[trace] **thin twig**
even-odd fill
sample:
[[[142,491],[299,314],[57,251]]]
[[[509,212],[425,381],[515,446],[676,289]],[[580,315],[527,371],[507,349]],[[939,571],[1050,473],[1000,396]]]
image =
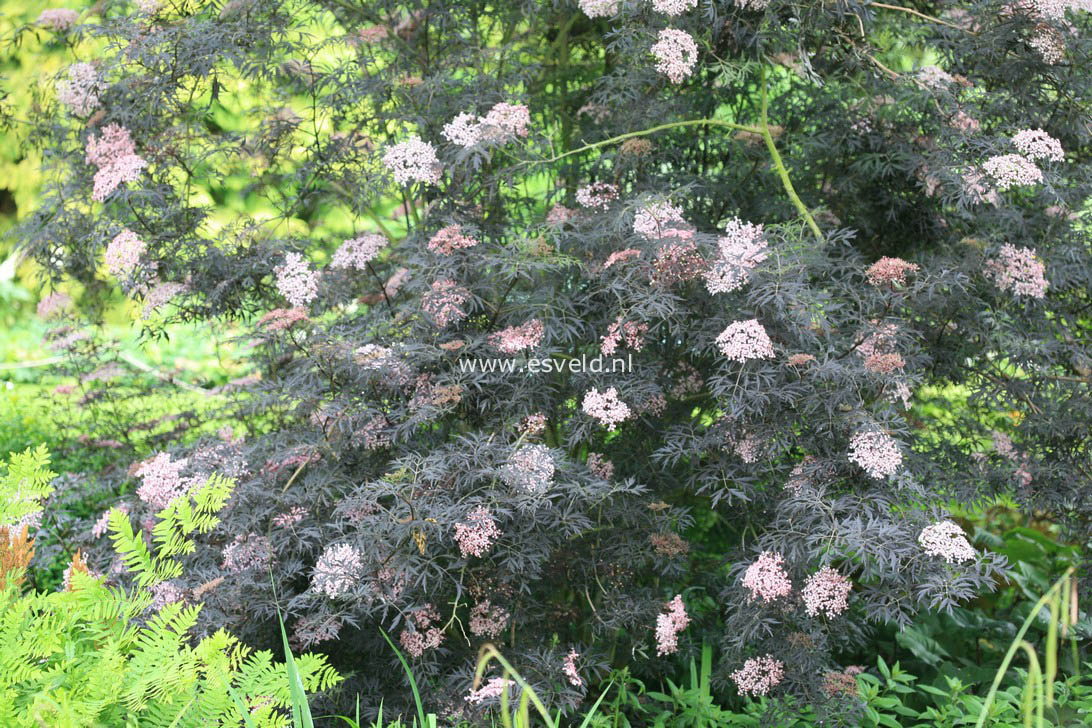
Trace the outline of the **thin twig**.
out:
[[[960,26],[920,12],[916,10],[906,7],[877,2],[872,2],[870,6],[891,10],[899,11],[911,14],[927,21],[938,24],[968,33],[972,35],[977,35],[977,33],[969,29]]]

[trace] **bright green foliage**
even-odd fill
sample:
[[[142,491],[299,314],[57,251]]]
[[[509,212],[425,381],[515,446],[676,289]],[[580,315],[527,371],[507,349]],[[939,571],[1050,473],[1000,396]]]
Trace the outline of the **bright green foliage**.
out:
[[[12,454],[7,465],[7,472],[0,477],[0,526],[13,526],[28,516],[41,510],[40,502],[54,490],[50,484],[55,475],[49,469],[49,454],[44,446],[40,446],[35,450],[28,449],[20,454]]]
[[[217,514],[226,502],[234,485],[233,481],[214,474],[206,483],[192,490],[187,498],[178,498],[157,514],[159,519],[153,530],[153,538],[159,552],[156,556],[150,552],[141,534],[133,531],[132,524],[124,513],[116,509],[110,513],[110,525],[116,550],[127,567],[136,574],[138,583],[145,588],[182,575],[182,567],[172,557],[192,553],[195,547],[190,537],[194,533],[209,533],[219,522]]]
[[[137,576],[138,588],[130,593],[103,585],[102,580],[72,568],[69,591],[25,593],[11,578],[0,591],[0,725],[9,728],[49,726],[55,728],[94,726],[196,728],[247,725],[273,727],[292,725],[287,711],[292,699],[288,673],[267,651],[254,652],[223,630],[195,643],[187,634],[196,622],[201,606],[175,602],[152,612],[153,597],[148,587],[179,574],[181,568],[172,558],[193,549],[192,534],[208,532],[218,524],[217,514],[231,493],[234,482],[217,476],[161,511],[153,533],[157,552],[152,554],[120,510],[111,514],[111,526],[119,555]],[[41,448],[13,457],[0,487],[7,494],[21,485],[21,493],[48,493],[48,454]],[[325,690],[341,679],[322,657],[307,655],[294,659],[296,678],[305,690]],[[10,518],[9,507],[0,513]]]

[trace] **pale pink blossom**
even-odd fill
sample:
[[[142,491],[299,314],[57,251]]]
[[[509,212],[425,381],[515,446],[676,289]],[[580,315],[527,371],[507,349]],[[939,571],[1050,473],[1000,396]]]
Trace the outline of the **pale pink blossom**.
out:
[[[719,257],[704,273],[707,288],[711,294],[731,292],[740,288],[749,281],[749,271],[768,258],[767,244],[763,237],[763,226],[746,222],[734,217],[726,226],[726,234],[718,240]]]
[[[962,528],[952,521],[942,521],[933,524],[922,530],[918,538],[919,543],[928,555],[943,557],[949,563],[966,561],[975,559],[976,553],[966,537]]]
[[[274,527],[281,528],[288,528],[304,519],[308,514],[306,509],[301,506],[293,506],[286,511],[274,516],[271,522]]]
[[[602,424],[607,425],[608,431],[613,431],[617,425],[626,420],[631,414],[630,408],[618,397],[616,388],[610,387],[601,393],[598,389],[592,389],[585,393],[582,406],[584,412],[598,421]]]
[[[476,704],[497,699],[504,693],[506,689],[511,690],[514,684],[512,681],[504,678],[494,677],[477,690],[473,690],[465,697],[466,701],[472,704]]]
[[[899,258],[884,256],[874,263],[867,269],[866,276],[869,283],[874,286],[893,285],[902,286],[906,284],[906,278],[909,273],[914,273],[919,270],[919,266]]]
[[[616,352],[620,343],[624,340],[627,347],[637,352],[642,350],[644,343],[644,338],[649,328],[648,324],[635,322],[624,322],[621,316],[609,326],[607,334],[601,338],[601,355],[610,356]]]
[[[586,208],[605,210],[611,202],[618,198],[618,188],[614,185],[603,182],[596,182],[578,189],[575,195],[577,203]]]
[[[534,349],[540,344],[545,332],[543,323],[538,319],[532,319],[521,325],[510,327],[496,332],[488,337],[489,343],[501,353],[512,355],[521,351]]]
[[[733,322],[717,337],[716,342],[718,349],[732,361],[743,362],[754,359],[772,358],[775,356],[772,343],[762,325],[755,319]]]
[[[523,446],[512,455],[502,472],[502,476],[507,484],[520,489],[529,494],[538,495],[545,493],[553,479],[556,468],[554,461],[549,449],[545,445],[537,444]]]
[[[1064,152],[1059,141],[1051,136],[1041,129],[1024,129],[1013,136],[1012,141],[1019,151],[1029,159],[1044,159],[1052,161],[1064,161]]]
[[[545,431],[547,423],[547,418],[543,413],[539,412],[527,416],[522,419],[518,426],[519,432],[528,436],[534,436],[540,434]]]
[[[77,11],[66,8],[44,9],[38,17],[36,21],[38,25],[48,28],[56,32],[65,32],[75,24],[78,19],[79,15]]]
[[[749,600],[761,599],[764,603],[770,603],[780,598],[788,596],[792,591],[792,583],[784,567],[784,557],[779,553],[764,550],[754,562],[749,565],[741,579],[742,585],[750,591]]]
[[[109,521],[110,515],[113,509],[110,509],[103,512],[93,526],[91,531],[93,538],[99,538],[105,534],[109,526]],[[129,514],[129,506],[126,504],[119,504],[116,509],[125,514]]]
[[[249,533],[250,534],[237,535],[234,540],[223,549],[221,568],[231,572],[236,573],[253,568],[264,570],[272,560],[272,547],[268,538],[264,535]]]
[[[483,133],[488,140],[506,139],[512,137],[527,137],[529,133],[530,116],[528,107],[521,104],[511,104],[502,102],[494,105],[482,119]]]
[[[614,463],[600,453],[590,452],[587,457],[586,464],[589,470],[598,477],[604,480],[610,480],[614,472]]]
[[[501,606],[492,604],[489,600],[480,601],[471,609],[469,625],[471,633],[477,636],[495,639],[504,631],[508,624],[511,614]]]
[[[1026,247],[1018,248],[1010,244],[1003,244],[1000,249],[997,258],[987,261],[985,265],[985,275],[993,279],[999,289],[1006,292],[1040,299],[1044,297],[1048,284],[1045,278],[1045,266],[1036,256],[1035,249]]]
[[[660,31],[657,41],[651,48],[651,52],[656,59],[656,69],[667,76],[672,83],[678,84],[691,75],[697,61],[698,51],[696,43],[691,35],[682,30],[674,28],[666,28]]]
[[[634,233],[649,239],[659,239],[673,236],[674,232],[680,229],[686,230],[690,227],[683,217],[681,208],[665,202],[654,202],[643,207],[636,212],[633,225]]]
[[[258,320],[258,325],[272,332],[290,329],[294,325],[302,321],[309,320],[306,309],[296,307],[289,309],[280,308],[269,311]]]
[[[39,301],[36,308],[37,315],[42,318],[50,318],[68,309],[72,303],[71,297],[62,292],[53,292]]]
[[[782,662],[774,658],[769,653],[763,656],[746,660],[742,668],[731,673],[730,677],[736,685],[738,692],[742,695],[760,696],[769,694],[770,690],[779,684],[784,679],[784,666]]]
[[[312,589],[331,598],[337,598],[347,593],[356,585],[363,573],[362,554],[354,546],[347,544],[341,544],[326,547],[315,565],[312,577]]]
[[[680,595],[676,595],[673,599],[665,605],[666,613],[662,613],[657,616],[656,630],[657,648],[657,656],[663,656],[677,652],[678,648],[678,634],[688,627],[690,621]]]
[[[1007,154],[992,157],[983,162],[983,168],[996,182],[998,189],[1003,191],[1018,186],[1029,186],[1043,181],[1042,171],[1032,162],[1020,154]]]
[[[443,641],[443,634],[439,625],[440,617],[434,606],[428,605],[409,612],[406,622],[407,626],[400,634],[400,642],[405,650],[411,657],[420,658],[426,650],[437,648]]]
[[[920,68],[916,74],[918,81],[928,87],[933,89],[942,90],[953,83],[955,79],[948,73],[935,65],[931,65]]]
[[[971,171],[962,175],[963,190],[972,205],[988,203],[996,206],[1000,204],[1000,198],[997,189],[987,183],[985,174],[977,171]]]
[[[611,253],[603,264],[603,269],[606,270],[615,264],[631,258],[635,258],[641,256],[641,251],[636,249],[627,249]]]
[[[573,218],[575,211],[560,204],[555,204],[548,212],[545,219],[546,224],[552,227],[558,227],[568,222]]]
[[[119,186],[123,183],[135,182],[139,177],[142,170],[147,166],[147,162],[137,154],[129,132],[116,124],[109,124],[103,130],[101,136],[90,135],[87,142],[85,159],[89,163],[99,168],[94,177],[93,200],[101,202]]]
[[[801,592],[801,596],[805,605],[805,611],[810,617],[823,612],[829,619],[833,619],[848,609],[848,596],[852,588],[852,582],[837,571],[829,567],[824,567],[808,577]]]
[[[372,233],[366,233],[355,238],[347,240],[341,245],[331,258],[330,266],[334,268],[354,268],[362,271],[367,269],[367,264],[375,258],[388,241],[383,235]]]
[[[182,283],[160,280],[156,279],[153,285],[147,288],[143,295],[142,319],[149,319],[155,311],[173,299],[182,291],[187,290],[187,286]]]
[[[650,282],[655,285],[666,286],[692,280],[702,275],[706,268],[706,263],[695,245],[691,242],[672,242],[664,245],[658,250],[655,256],[650,277]]]
[[[463,307],[470,299],[470,292],[450,279],[442,279],[432,283],[429,291],[425,293],[421,305],[425,313],[432,318],[437,327],[443,328],[452,323],[457,323],[466,318],[468,314]]]
[[[1049,65],[1055,65],[1064,60],[1066,52],[1066,44],[1064,36],[1057,29],[1044,25],[1040,25],[1028,43],[1039,55],[1043,62]]]
[[[183,601],[185,598],[185,591],[181,588],[171,581],[164,581],[153,585],[150,589],[153,599],[149,609],[153,611],[158,611],[167,605]]]
[[[770,0],[735,0],[736,5],[743,9],[749,9],[757,11],[764,10],[769,4]]]
[[[576,660],[580,657],[575,649],[571,649],[563,661],[563,672],[572,686],[577,687],[583,686],[584,682],[580,676],[576,664]]]
[[[578,4],[580,8],[589,18],[610,17],[616,14],[621,4],[620,0],[578,0]]]
[[[469,147],[473,146],[481,141],[480,119],[475,114],[464,112],[457,115],[443,127],[442,133],[452,143],[464,147]]]
[[[888,434],[878,431],[860,431],[852,436],[850,443],[849,460],[859,465],[871,477],[877,479],[887,478],[897,472],[902,463],[902,454],[896,441]]]
[[[747,434],[744,438],[737,443],[734,448],[735,453],[742,459],[744,463],[753,464],[759,460],[764,442],[764,439],[754,434]]]
[[[680,15],[696,7],[698,0],[652,0],[652,7],[657,12],[672,16]]]
[[[282,265],[275,268],[276,283],[278,290],[284,298],[297,307],[304,307],[318,296],[318,286],[319,274],[311,269],[309,263],[300,253],[290,252],[285,255],[285,259]]]
[[[433,146],[416,136],[412,136],[406,141],[393,145],[387,149],[383,157],[383,162],[392,173],[396,183],[405,185],[416,181],[426,184],[435,184],[439,182],[442,169]]]
[[[471,556],[480,557],[486,554],[492,547],[494,543],[502,534],[490,512],[482,506],[478,506],[468,512],[465,521],[455,524],[455,533],[454,537],[464,558]]]
[[[57,87],[58,99],[76,115],[82,117],[87,116],[100,105],[99,95],[101,81],[97,71],[91,63],[81,62],[70,65],[67,70],[67,79],[58,82]]]
[[[137,268],[140,264],[140,259],[146,249],[145,243],[133,232],[128,229],[123,229],[112,240],[107,247],[104,256],[104,261],[108,271],[113,275],[120,277],[127,275]]]
[[[457,225],[448,225],[435,233],[430,239],[427,246],[429,250],[437,254],[450,255],[457,250],[470,248],[478,245],[478,240],[471,236],[463,234],[461,226]]]
[[[142,484],[136,489],[137,497],[157,510],[165,508],[175,499],[185,494],[188,489],[188,484],[182,480],[181,473],[188,462],[184,459],[174,461],[168,453],[161,453],[143,462],[135,469],[134,474],[142,479]]]

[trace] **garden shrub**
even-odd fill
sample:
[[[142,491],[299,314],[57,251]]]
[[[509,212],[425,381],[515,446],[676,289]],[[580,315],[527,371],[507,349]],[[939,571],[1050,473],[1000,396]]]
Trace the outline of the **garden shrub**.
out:
[[[139,587],[130,591],[105,585],[103,575],[93,574],[79,551],[73,554],[62,591],[26,591],[22,583],[34,548],[27,538],[29,524],[41,519],[40,500],[49,495],[51,474],[45,448],[12,455],[0,485],[0,597],[0,722],[11,727],[119,725],[198,727],[237,725],[246,716],[252,726],[288,726],[290,697],[288,673],[272,659],[271,651],[252,651],[222,629],[193,643],[189,633],[199,619],[200,604],[187,604],[170,580],[181,575],[181,565],[174,557],[194,548],[190,535],[208,532],[220,522],[216,514],[230,494],[233,484],[215,474],[161,511],[152,531],[157,548],[153,554],[139,529],[135,534],[126,515],[116,509],[110,519],[119,562],[131,570]],[[295,660],[303,683],[310,691],[328,688],[340,679],[321,656],[305,655]]]
[[[47,161],[49,186],[22,239],[55,282],[78,281],[79,298],[47,297],[39,311],[58,320],[51,342],[93,380],[110,359],[89,329],[113,286],[142,303],[149,333],[168,321],[245,320],[254,376],[233,385],[239,427],[185,448],[173,444],[129,468],[129,515],[145,520],[215,470],[238,482],[218,528],[196,538],[176,588],[204,599],[201,629],[228,626],[252,644],[276,644],[278,596],[296,645],[321,649],[349,676],[342,701],[405,701],[404,683],[376,627],[396,635],[434,704],[475,722],[497,699],[496,683],[470,692],[475,653],[495,640],[550,706],[574,707],[610,665],[658,677],[705,638],[718,645],[714,690],[805,701],[824,711],[846,707],[824,690],[824,677],[881,622],[907,626],[921,610],[947,610],[996,585],[1006,560],[969,540],[946,504],[983,504],[1001,492],[1062,522],[1076,539],[1088,537],[1089,266],[1085,202],[1089,194],[1088,3],[980,0],[893,5],[841,0],[558,0],[551,2],[268,0],[160,3],[99,3],[63,33],[105,40],[103,54],[74,60],[28,120]],[[699,520],[726,549],[719,569],[688,569],[688,529]],[[214,205],[239,192],[276,212],[225,215]],[[117,431],[110,386],[79,402]],[[100,528],[87,527],[88,559],[107,559]],[[959,391],[960,407],[938,406],[936,392]],[[217,121],[226,112],[249,122],[230,131]]]

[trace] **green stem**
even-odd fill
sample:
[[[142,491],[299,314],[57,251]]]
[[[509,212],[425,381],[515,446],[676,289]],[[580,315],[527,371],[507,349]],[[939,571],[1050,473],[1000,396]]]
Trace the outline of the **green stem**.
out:
[[[717,119],[697,119],[671,122],[640,130],[626,133],[580,147],[547,159],[539,160],[535,163],[551,163],[570,156],[613,144],[632,138],[647,136],[662,131],[674,128],[703,125],[718,126],[761,134],[760,128]]]
[[[812,215],[797,194],[791,182],[786,168],[774,142],[768,123],[768,106],[767,69],[763,65],[761,77],[760,101],[761,127],[760,131],[765,141],[775,168],[781,180],[786,193],[796,208],[804,218],[812,232],[819,240],[823,240],[823,235]]]

